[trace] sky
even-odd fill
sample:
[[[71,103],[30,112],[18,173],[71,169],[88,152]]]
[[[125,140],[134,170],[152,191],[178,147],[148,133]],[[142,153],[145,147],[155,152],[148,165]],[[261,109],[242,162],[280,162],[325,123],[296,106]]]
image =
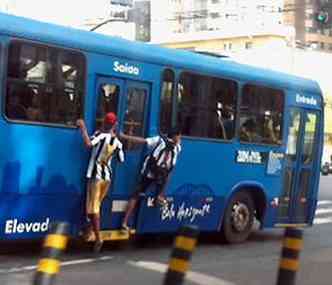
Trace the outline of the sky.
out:
[[[16,15],[23,16],[43,21],[55,23],[70,26],[78,26],[82,24],[85,19],[103,17],[108,14],[109,0],[80,1],[76,0],[58,0],[54,1],[48,0],[0,0],[0,9]]]

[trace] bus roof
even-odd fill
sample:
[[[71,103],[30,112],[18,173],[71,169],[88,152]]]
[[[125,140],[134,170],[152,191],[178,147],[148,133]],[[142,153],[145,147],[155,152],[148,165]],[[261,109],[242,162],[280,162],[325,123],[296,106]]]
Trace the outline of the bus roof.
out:
[[[41,41],[47,43],[88,51],[116,56],[139,61],[178,67],[184,68],[206,73],[219,74],[228,77],[237,79],[256,82],[262,82],[268,85],[279,86],[283,88],[295,89],[299,91],[321,94],[319,86],[315,81],[283,73],[261,68],[249,66],[235,62],[229,59],[217,58],[187,51],[164,48],[156,45],[130,41],[117,37],[113,37],[100,34],[37,21],[21,17],[0,13],[0,33],[15,37],[19,37],[31,40]]]

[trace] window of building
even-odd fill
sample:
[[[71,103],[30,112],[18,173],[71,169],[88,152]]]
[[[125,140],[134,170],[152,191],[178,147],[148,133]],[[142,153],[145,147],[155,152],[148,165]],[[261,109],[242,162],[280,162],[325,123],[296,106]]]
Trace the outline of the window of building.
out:
[[[313,13],[311,13],[307,12],[305,15],[305,19],[307,20],[311,20],[315,17],[313,17]]]
[[[305,27],[305,31],[308,33],[317,33],[317,29],[312,27]]]
[[[211,77],[203,76],[186,72],[181,74],[180,80],[178,84],[177,103],[177,125],[181,126],[183,135],[193,137],[200,137],[205,138],[229,140],[234,137],[236,103],[237,91],[237,85],[234,81]]]
[[[248,142],[270,144],[280,144],[282,137],[282,130],[284,98],[283,92],[279,90],[255,85],[248,84],[244,86],[242,93],[242,97],[240,111],[240,140],[244,142]]]
[[[245,49],[251,49],[253,45],[253,43],[251,42],[246,42],[245,45]]]
[[[167,133],[170,129],[172,125],[172,112],[173,104],[174,84],[175,76],[173,71],[168,69],[164,71],[163,78],[162,88],[161,92],[160,117],[160,129],[161,133]]]
[[[83,56],[79,53],[33,44],[16,41],[12,41],[9,47],[7,81],[6,116],[10,119],[42,123],[53,123],[74,126],[78,118],[82,117],[83,105],[85,61]]]
[[[217,12],[212,12],[211,14],[210,12],[210,17],[214,19],[220,17],[220,14]]]

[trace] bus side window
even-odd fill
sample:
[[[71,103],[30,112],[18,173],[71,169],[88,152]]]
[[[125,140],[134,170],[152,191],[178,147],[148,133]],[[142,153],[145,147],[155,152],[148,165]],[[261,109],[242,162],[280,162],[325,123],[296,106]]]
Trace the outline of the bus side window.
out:
[[[172,123],[172,119],[173,111],[172,113],[173,105],[173,100],[174,84],[175,76],[173,71],[172,70],[166,69],[163,74],[163,80],[161,93],[160,106],[160,132],[164,134],[169,133],[167,132],[171,129]]]
[[[288,128],[287,147],[286,151],[287,159],[290,161],[295,161],[296,159],[298,142],[300,127],[301,113],[297,110],[291,110],[289,115],[290,119],[289,118],[290,122]]]
[[[212,102],[216,109],[217,119],[218,124],[216,128],[223,139],[227,140],[231,140],[234,136],[235,130],[235,114],[237,94],[237,86],[235,82],[229,80],[219,79],[213,79],[213,88],[211,94],[211,99],[208,101]],[[215,136],[218,137],[218,132]]]
[[[6,114],[8,118],[17,120],[42,121],[43,119],[41,100],[43,92],[42,84],[46,82],[47,53],[45,48],[38,47],[25,44],[18,44],[14,42],[10,44],[8,63],[8,72],[7,95]]]
[[[314,155],[315,141],[317,125],[317,114],[309,112],[305,114],[305,125],[304,140],[303,151],[303,155],[302,159],[304,164],[309,164],[313,159]]]
[[[81,101],[84,78],[82,62],[81,57],[77,54],[72,52],[62,51],[59,54],[59,66],[58,87],[58,91],[57,95],[58,99],[58,105],[56,109],[58,119],[60,123],[71,124],[75,124],[75,121],[82,111]]]
[[[134,87],[128,89],[126,109],[125,113],[124,124],[124,134],[131,135],[140,137],[144,137],[144,121],[145,105],[147,93],[145,89]],[[139,145],[132,142],[125,142],[126,150],[132,150],[138,147]]]
[[[198,75],[185,72],[181,74],[180,80],[178,84],[177,113],[177,125],[181,126],[183,135],[187,136],[227,140],[231,140],[234,136],[237,87],[236,83],[232,81],[219,78]]]
[[[278,145],[281,144],[282,136],[283,109],[284,99],[283,91],[256,85],[246,84],[243,88],[242,93],[242,97],[240,109],[240,140],[246,142],[270,144],[274,144]]]
[[[6,116],[10,119],[41,123],[52,123],[75,126],[77,119],[81,117],[83,112],[82,103],[84,91],[84,77],[83,77],[85,65],[84,57],[79,53],[48,47],[42,45],[16,41],[12,41],[9,46],[8,67],[7,75]]]

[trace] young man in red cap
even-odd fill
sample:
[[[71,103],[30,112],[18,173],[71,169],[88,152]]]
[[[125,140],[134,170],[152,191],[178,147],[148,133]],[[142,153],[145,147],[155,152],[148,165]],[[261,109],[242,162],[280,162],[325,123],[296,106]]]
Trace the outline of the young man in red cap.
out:
[[[94,232],[95,235],[95,242],[94,251],[99,252],[103,243],[100,233],[100,207],[102,202],[106,195],[111,182],[112,175],[111,162],[113,155],[116,155],[120,162],[124,162],[124,154],[122,144],[116,135],[115,131],[117,123],[117,117],[112,111],[105,116],[101,130],[97,130],[90,138],[83,120],[78,120],[77,124],[81,131],[84,142],[87,147],[92,149],[90,160],[86,176],[88,178],[87,189],[86,211],[91,224],[87,237],[87,241],[91,240]]]

